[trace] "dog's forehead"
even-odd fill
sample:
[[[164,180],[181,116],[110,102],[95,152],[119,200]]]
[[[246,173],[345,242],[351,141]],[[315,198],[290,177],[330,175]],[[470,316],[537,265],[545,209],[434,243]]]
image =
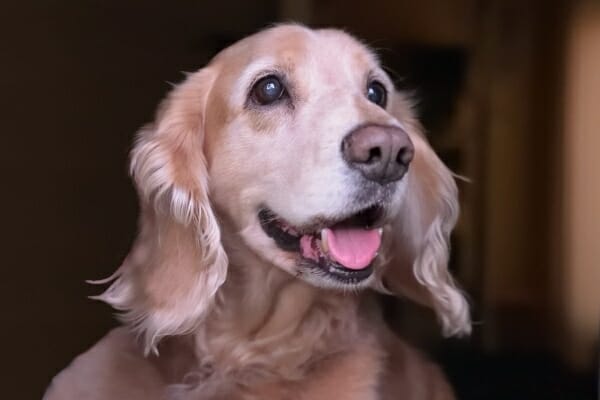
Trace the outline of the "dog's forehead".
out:
[[[305,74],[305,76],[321,76],[328,80],[334,77],[340,78],[344,71],[348,75],[362,76],[368,71],[378,67],[378,61],[374,54],[364,45],[350,35],[340,30],[330,29],[313,30],[308,28],[296,25],[284,25],[262,31],[236,43],[223,51],[214,59],[214,63],[221,65],[221,75],[236,80],[245,81],[247,77],[266,69],[276,69],[291,74]]]

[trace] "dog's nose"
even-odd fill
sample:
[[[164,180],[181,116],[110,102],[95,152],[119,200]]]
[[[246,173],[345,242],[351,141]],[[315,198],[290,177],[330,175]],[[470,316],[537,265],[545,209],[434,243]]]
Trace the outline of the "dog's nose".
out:
[[[407,133],[399,127],[375,125],[368,125],[356,129],[348,134],[342,141],[342,151],[344,159],[351,167],[359,170],[365,178],[383,184],[399,180],[404,176],[414,155],[414,147]]]

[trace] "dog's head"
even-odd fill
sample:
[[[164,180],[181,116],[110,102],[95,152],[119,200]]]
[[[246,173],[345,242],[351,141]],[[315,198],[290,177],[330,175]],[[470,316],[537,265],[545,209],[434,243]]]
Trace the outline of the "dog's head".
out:
[[[140,195],[142,209],[140,233],[132,251],[118,273],[117,279],[102,298],[120,309],[145,332],[149,345],[162,335],[179,333],[193,327],[209,310],[219,288],[226,278],[229,263],[222,236],[233,236],[248,252],[312,285],[334,290],[371,288],[390,293],[399,293],[434,307],[449,334],[469,331],[468,306],[447,270],[449,235],[458,215],[457,191],[452,175],[429,147],[413,114],[410,102],[394,89],[393,84],[372,53],[354,38],[338,30],[310,30],[301,26],[287,25],[266,30],[236,43],[216,56],[207,67],[193,74],[173,90],[160,109],[153,124],[141,130],[132,153],[131,169]],[[236,259],[232,264],[239,265],[244,259]]]

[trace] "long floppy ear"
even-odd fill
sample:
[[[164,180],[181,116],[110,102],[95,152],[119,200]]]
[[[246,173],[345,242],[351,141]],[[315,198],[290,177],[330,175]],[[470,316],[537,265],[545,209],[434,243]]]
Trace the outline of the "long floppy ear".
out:
[[[421,126],[413,114],[411,102],[398,92],[392,96],[392,113],[406,129],[415,147],[415,155],[405,178],[407,182],[405,197],[393,226],[391,234],[393,242],[391,248],[393,252],[385,269],[382,282],[388,292],[400,294],[420,303],[434,308],[442,324],[445,335],[458,335],[470,333],[471,327],[469,308],[465,297],[457,287],[448,269],[450,234],[456,223],[459,211],[457,187],[452,174],[434,152],[423,135]]]
[[[131,153],[131,173],[135,182],[141,205],[138,236],[129,254],[120,268],[109,280],[114,280],[111,286],[98,298],[123,311],[122,318],[143,336],[147,351],[156,350],[155,345],[161,336],[180,334],[192,329],[210,309],[218,289],[225,280],[227,269],[227,258],[221,244],[219,226],[209,203],[207,166],[203,150],[204,133],[203,127],[206,98],[213,81],[213,72],[207,68],[190,76],[173,90],[159,108],[154,123],[141,129]]]

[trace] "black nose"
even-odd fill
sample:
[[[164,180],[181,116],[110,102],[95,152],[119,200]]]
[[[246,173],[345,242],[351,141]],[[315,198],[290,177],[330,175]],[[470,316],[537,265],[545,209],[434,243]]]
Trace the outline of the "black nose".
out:
[[[383,184],[399,180],[404,176],[414,155],[414,147],[407,133],[399,127],[375,125],[366,125],[358,128],[351,132],[342,141],[342,151],[344,159],[351,167],[359,170],[365,178]]]

